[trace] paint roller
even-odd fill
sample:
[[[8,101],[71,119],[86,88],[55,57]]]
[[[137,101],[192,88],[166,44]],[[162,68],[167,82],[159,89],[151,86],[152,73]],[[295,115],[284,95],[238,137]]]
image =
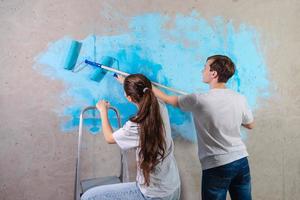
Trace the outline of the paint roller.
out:
[[[72,42],[71,40],[71,44],[64,64],[64,69],[71,70],[73,70],[77,62],[77,61],[82,45],[83,44],[77,41],[73,40]]]
[[[91,80],[95,81],[100,82],[108,71],[113,72],[115,77],[119,74],[124,76],[128,76],[129,74],[118,69],[111,68],[116,62],[119,69],[119,64],[118,60],[112,57],[108,56],[103,57],[101,61],[101,64],[96,62],[85,59],[83,63],[82,61],[79,65],[86,64],[85,66],[79,69],[75,70],[75,69],[79,67],[78,65],[76,68],[76,64],[82,44],[83,43],[81,43],[77,41],[72,41],[71,44],[66,60],[64,69],[71,70],[77,72],[81,70],[88,65],[97,68],[94,72],[90,77]],[[155,82],[151,81],[153,85],[163,88],[178,94],[183,95],[188,94],[184,92]]]
[[[72,40],[66,57],[64,65],[64,69],[69,70],[76,73],[82,70],[89,65],[87,65],[87,62],[81,62],[77,65],[76,65],[80,52],[82,45],[82,43],[74,40]],[[96,68],[89,78],[94,81],[99,82],[102,80],[105,75],[107,71],[102,68],[100,68],[96,65],[90,65],[92,66],[96,67]],[[108,67],[112,67],[114,63],[117,63],[119,68],[118,60],[115,59],[115,58],[107,56],[106,56],[102,58],[101,63],[106,66]]]

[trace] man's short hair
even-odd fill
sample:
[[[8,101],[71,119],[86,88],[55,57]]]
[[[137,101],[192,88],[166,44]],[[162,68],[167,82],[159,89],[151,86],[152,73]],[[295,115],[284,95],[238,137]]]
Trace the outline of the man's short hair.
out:
[[[235,66],[231,59],[228,57],[224,55],[214,55],[207,58],[207,62],[209,60],[213,60],[211,64],[210,65],[210,71],[216,71],[218,75],[218,82],[222,82],[225,83],[232,77],[235,72]]]

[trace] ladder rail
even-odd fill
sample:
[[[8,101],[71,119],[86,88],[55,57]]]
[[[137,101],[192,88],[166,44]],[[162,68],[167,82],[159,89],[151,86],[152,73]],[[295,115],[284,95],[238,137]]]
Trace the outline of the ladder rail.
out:
[[[98,109],[94,106],[88,106],[81,111],[80,116],[79,126],[78,141],[77,155],[76,162],[75,182],[74,195],[74,199],[76,200],[80,200],[80,158],[82,141],[83,129],[84,112],[91,110],[95,110]],[[122,176],[123,174],[122,181],[127,181],[128,178],[127,171],[124,172],[123,166],[124,156],[123,154],[126,152],[121,151],[121,169],[120,176]],[[121,121],[119,111],[114,107],[111,106],[107,109],[113,110],[115,113],[117,117],[118,125],[119,128],[121,128]],[[124,178],[124,174],[122,173],[125,173],[125,180],[123,180]],[[126,166],[127,168],[127,164],[126,162]]]

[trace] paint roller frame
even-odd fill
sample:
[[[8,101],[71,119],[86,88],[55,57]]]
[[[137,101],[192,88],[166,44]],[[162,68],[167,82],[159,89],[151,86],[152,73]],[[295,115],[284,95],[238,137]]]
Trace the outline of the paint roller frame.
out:
[[[90,76],[90,79],[97,82],[100,82],[103,78],[107,72],[107,70],[105,70],[102,68],[94,65],[89,65],[91,66],[96,67],[96,69],[94,73]],[[117,67],[119,70],[119,61],[116,59],[110,56],[103,56],[101,60],[102,60],[101,64],[109,67],[112,68],[112,66],[116,63],[117,63]],[[88,65],[86,61],[88,60],[86,59],[84,60],[85,64]]]
[[[77,73],[81,71],[88,66],[90,66],[83,61],[76,65],[80,52],[82,45],[82,43],[78,41],[74,40],[72,40],[64,65],[64,69],[69,70],[70,70],[75,73]],[[99,82],[101,81],[107,72],[108,71],[97,67],[93,74],[91,74],[89,78],[94,81]],[[101,59],[101,63],[102,63],[106,66],[111,67],[116,63],[117,63],[117,67],[119,70],[119,61],[116,59],[112,57],[108,56],[103,56]],[[94,65],[89,65],[92,66],[96,66]]]

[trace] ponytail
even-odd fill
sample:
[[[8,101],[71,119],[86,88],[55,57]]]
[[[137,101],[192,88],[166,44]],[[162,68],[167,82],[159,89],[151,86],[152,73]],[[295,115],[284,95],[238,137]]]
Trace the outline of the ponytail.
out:
[[[154,171],[157,164],[164,160],[166,148],[165,133],[162,118],[160,112],[159,104],[157,99],[152,91],[152,86],[150,81],[144,76],[140,74],[134,74],[126,77],[124,81],[124,87],[126,94],[132,98],[132,100],[138,104],[139,108],[137,115],[131,118],[130,120],[138,124],[140,137],[139,143],[140,149],[138,156],[139,156],[139,165],[144,177],[146,186],[149,186],[150,182],[150,173]]]

